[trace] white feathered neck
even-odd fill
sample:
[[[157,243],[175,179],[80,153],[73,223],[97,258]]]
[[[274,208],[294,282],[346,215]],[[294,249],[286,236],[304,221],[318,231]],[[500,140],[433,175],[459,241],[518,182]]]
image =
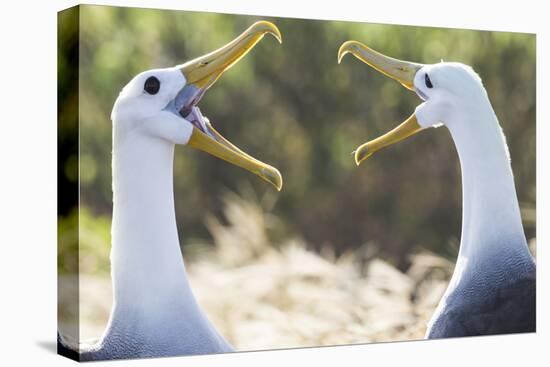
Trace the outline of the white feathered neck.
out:
[[[455,275],[468,264],[474,267],[489,257],[494,257],[494,261],[511,256],[530,256],[523,229],[508,149],[502,130],[484,89],[482,94],[472,93],[470,99],[463,105],[468,107],[459,109],[459,113],[451,115],[446,125],[449,129],[455,144],[460,160],[462,174],[463,204],[462,227],[460,248]]]
[[[199,306],[190,287],[180,249],[175,215],[173,185],[173,169],[174,145],[163,140],[137,132],[125,131],[123,140],[119,140],[115,121],[113,140],[113,205],[111,268],[113,288],[113,305],[108,326],[102,339],[102,344],[111,347],[121,340],[137,345],[141,355],[151,356],[212,353],[230,351],[231,347],[214,328]]]

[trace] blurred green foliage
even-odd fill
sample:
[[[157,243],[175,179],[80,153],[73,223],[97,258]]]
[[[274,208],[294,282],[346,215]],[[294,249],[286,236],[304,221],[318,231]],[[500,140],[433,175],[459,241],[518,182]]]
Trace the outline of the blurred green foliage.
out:
[[[59,219],[58,230],[59,241],[66,246],[59,246],[58,263],[58,270],[64,273],[75,273],[80,270],[92,274],[109,272],[110,268],[109,262],[110,238],[110,232],[111,220],[110,215],[92,215],[84,206],[77,214],[75,210],[68,215]],[[78,264],[72,261],[77,250],[79,251]]]
[[[177,217],[183,247],[192,238],[209,238],[204,221],[207,214],[221,215],[223,193],[228,190],[251,193],[283,221],[272,235],[278,237],[301,236],[313,249],[331,245],[338,252],[366,244],[379,248],[381,256],[404,268],[410,252],[421,247],[449,255],[456,253],[461,219],[460,167],[453,143],[446,129],[432,129],[382,152],[359,168],[355,166],[351,153],[358,145],[391,129],[411,114],[420,99],[396,83],[350,57],[337,64],[337,51],[342,42],[351,39],[359,40],[386,54],[402,59],[426,63],[457,61],[471,65],[481,76],[507,137],[521,206],[532,211],[535,206],[535,36],[526,34],[295,19],[94,6],[83,6],[80,15],[80,201],[90,219],[98,217],[108,231],[112,202],[111,179],[111,109],[120,90],[135,74],[148,69],[179,64],[213,50],[231,40],[256,20],[270,20],[278,26],[283,36],[283,45],[268,37],[217,82],[200,103],[201,110],[224,136],[254,156],[279,168],[286,184],[280,193],[254,175],[187,147],[176,147],[174,177]],[[525,226],[528,238],[535,237],[535,222],[530,219]],[[97,236],[109,235],[102,228],[90,226]],[[60,72],[59,79],[72,77],[68,73]],[[64,164],[69,168],[73,158],[69,157]]]

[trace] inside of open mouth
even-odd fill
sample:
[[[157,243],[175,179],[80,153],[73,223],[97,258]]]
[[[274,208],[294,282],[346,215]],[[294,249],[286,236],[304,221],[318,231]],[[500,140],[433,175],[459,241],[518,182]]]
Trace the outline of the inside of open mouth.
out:
[[[203,95],[204,95],[205,89],[199,88],[193,85],[188,85],[183,88],[169,105],[166,108],[181,116],[191,123],[197,128],[204,133],[215,139],[208,127],[209,122],[207,118],[203,116],[200,110],[197,106]]]
[[[202,114],[198,106],[194,105],[191,109],[191,112],[184,118],[193,124],[197,128],[209,136],[213,139],[215,139],[207,125],[211,122],[204,116]]]
[[[426,101],[428,98],[428,97],[423,91],[418,88],[415,88],[415,90],[417,94],[422,100]]]

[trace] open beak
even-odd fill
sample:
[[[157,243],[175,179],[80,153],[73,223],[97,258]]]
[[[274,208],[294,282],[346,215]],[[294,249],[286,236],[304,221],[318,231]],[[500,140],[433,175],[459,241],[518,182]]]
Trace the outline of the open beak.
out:
[[[206,90],[227,70],[239,61],[243,57],[268,33],[272,35],[282,44],[282,38],[281,33],[273,23],[265,21],[258,21],[251,26],[235,39],[224,46],[214,51],[190,61],[181,66],[181,70],[185,77],[188,85],[193,84],[198,88]]]
[[[221,75],[235,64],[243,57],[267,34],[273,35],[278,41],[282,42],[281,33],[275,25],[266,21],[260,21],[255,23],[235,39],[226,45],[212,52],[183,64],[180,69],[186,79],[186,86],[183,94],[188,102],[180,109],[180,114],[187,118],[206,90],[212,86]],[[227,140],[215,130],[207,119],[201,118],[201,121],[193,123],[194,129],[190,139],[188,145],[206,152],[228,162],[254,173],[275,186],[280,191],[283,183],[281,174],[277,169],[258,160],[245,153]]]
[[[343,43],[338,52],[338,62],[340,63],[343,57],[349,53],[353,55],[378,71],[402,84],[407,89],[414,91],[414,80],[416,73],[425,65],[416,63],[395,59],[382,54],[357,41],[348,41]],[[397,127],[389,132],[375,139],[361,145],[355,151],[355,162],[358,165],[377,151],[407,138],[417,133],[423,129],[418,123],[414,113],[405,121]]]

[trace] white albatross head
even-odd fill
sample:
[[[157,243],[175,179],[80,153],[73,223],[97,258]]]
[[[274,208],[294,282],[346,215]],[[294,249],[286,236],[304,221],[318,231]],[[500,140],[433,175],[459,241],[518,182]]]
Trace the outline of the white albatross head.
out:
[[[460,63],[450,62],[442,62],[437,64],[427,65],[399,60],[384,55],[357,41],[346,41],[340,48],[338,54],[338,63],[348,52],[385,75],[400,82],[405,88],[415,92],[423,101],[409,118],[396,128],[385,134],[358,147],[355,152],[355,159],[357,166],[377,151],[407,138],[426,128],[444,125],[453,130],[455,124],[465,124],[469,123],[474,126],[460,126],[461,129],[477,129],[474,123],[479,123],[479,119],[466,119],[458,118],[468,111],[472,113],[493,113],[486,91],[479,76],[475,73],[471,67]]]
[[[264,21],[255,23],[234,40],[219,49],[181,65],[163,69],[155,69],[143,72],[134,77],[121,91],[114,105],[111,116],[114,126],[114,146],[120,145],[127,139],[137,138],[144,139],[152,138],[163,141],[167,144],[184,144],[203,151],[252,172],[272,184],[280,191],[282,184],[282,177],[277,169],[258,160],[245,153],[228,141],[214,129],[209,120],[202,115],[197,105],[204,94],[226,70],[230,68],[249,52],[266,34],[271,34],[281,43],[281,33],[274,24]]]

